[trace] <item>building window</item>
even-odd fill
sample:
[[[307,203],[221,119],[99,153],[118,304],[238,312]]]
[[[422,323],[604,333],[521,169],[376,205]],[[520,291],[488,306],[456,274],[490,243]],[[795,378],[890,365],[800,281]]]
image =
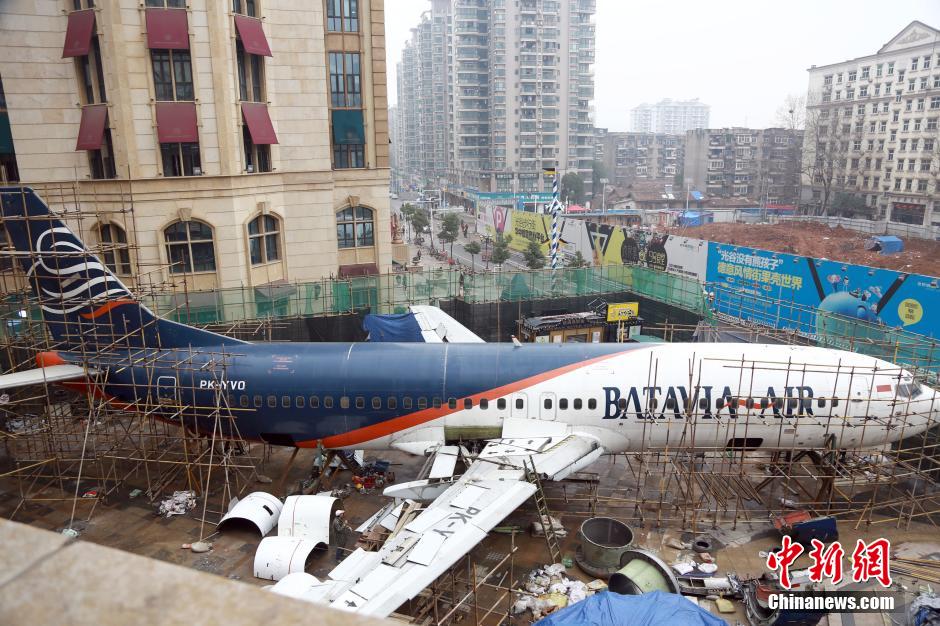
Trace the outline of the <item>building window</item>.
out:
[[[145,0],[145,6],[149,8],[186,8],[185,0]]]
[[[940,109],[940,96],[935,96],[931,98],[930,104],[930,108],[933,110]],[[919,98],[918,103],[918,111],[923,110],[923,104],[924,100]]]
[[[920,179],[922,180],[918,180],[917,189],[918,192],[926,192],[927,190],[928,181],[925,179]]]
[[[247,124],[243,124],[242,129],[246,168],[246,173],[267,172],[272,171],[271,147],[267,144],[255,144],[252,140],[250,130]]]
[[[89,166],[92,179],[111,179],[116,178],[116,167],[113,148],[112,138],[110,129],[106,127],[103,132],[101,147],[96,150],[88,150]]]
[[[361,97],[360,53],[352,53],[330,52],[329,57],[331,104],[332,108],[357,108],[362,106]]]
[[[96,228],[98,239],[102,248],[102,256],[106,265],[113,273],[121,275],[131,275],[130,255],[125,231],[116,224],[108,223],[102,223]]]
[[[233,0],[233,12],[239,14],[246,15],[252,17],[257,17],[257,9],[255,0]]]
[[[155,50],[151,50],[155,95],[156,101],[195,101],[190,51],[186,50]]]
[[[358,0],[327,0],[327,30],[333,32],[359,32],[359,21]]]
[[[164,234],[168,259],[171,264],[170,273],[212,272],[216,270],[216,263],[214,253],[213,233],[209,225],[198,221],[192,220],[187,222],[181,221],[176,222],[164,229]]]
[[[280,232],[278,219],[269,215],[260,215],[248,223],[249,249],[251,264],[256,265],[280,260],[280,248],[279,244]]]
[[[339,248],[368,247],[374,245],[374,214],[372,210],[364,207],[349,207],[337,213],[337,240]]]
[[[260,102],[265,102],[264,85],[264,65],[262,56],[246,52],[240,39],[236,43],[237,68],[239,83],[239,95],[241,101]]]
[[[93,34],[88,54],[75,58],[84,97],[84,104],[107,103],[107,98],[102,65],[100,48],[97,34]]]
[[[164,143],[160,145],[163,169],[163,176],[168,177],[191,176],[202,174],[199,147],[199,143]]]

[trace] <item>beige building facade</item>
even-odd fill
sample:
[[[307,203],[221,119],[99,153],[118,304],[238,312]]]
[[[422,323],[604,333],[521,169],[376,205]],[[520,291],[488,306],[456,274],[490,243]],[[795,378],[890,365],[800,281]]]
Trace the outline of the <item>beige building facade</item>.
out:
[[[383,0],[9,0],[0,5],[0,73],[11,142],[4,177],[36,188],[55,210],[81,214],[82,237],[111,251],[105,259],[126,282],[158,282],[187,290],[255,286],[388,271],[393,257],[389,219],[389,156]]]

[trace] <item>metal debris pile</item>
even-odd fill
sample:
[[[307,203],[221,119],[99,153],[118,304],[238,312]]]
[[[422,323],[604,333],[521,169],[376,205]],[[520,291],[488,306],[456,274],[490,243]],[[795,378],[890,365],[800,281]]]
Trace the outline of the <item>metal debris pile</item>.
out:
[[[562,563],[556,563],[531,571],[522,589],[516,591],[516,599],[512,608],[513,615],[518,615],[530,610],[534,621],[547,614],[583,600],[606,587],[606,583],[597,579],[589,583],[565,577],[566,568]]]
[[[194,491],[187,490],[185,491],[175,491],[172,496],[162,501],[159,506],[157,514],[168,518],[174,515],[182,515],[195,507],[196,503],[196,496]]]

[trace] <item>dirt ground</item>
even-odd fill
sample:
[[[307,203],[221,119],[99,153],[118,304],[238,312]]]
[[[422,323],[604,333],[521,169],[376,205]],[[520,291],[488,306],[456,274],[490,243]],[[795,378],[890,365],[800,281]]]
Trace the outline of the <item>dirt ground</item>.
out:
[[[940,242],[913,238],[904,239],[904,252],[892,255],[884,255],[866,250],[864,244],[869,235],[840,227],[833,228],[823,224],[803,223],[768,225],[759,225],[732,223],[715,223],[697,227],[670,229],[674,233],[724,243],[747,246],[811,257],[828,259],[932,276],[940,276]]]

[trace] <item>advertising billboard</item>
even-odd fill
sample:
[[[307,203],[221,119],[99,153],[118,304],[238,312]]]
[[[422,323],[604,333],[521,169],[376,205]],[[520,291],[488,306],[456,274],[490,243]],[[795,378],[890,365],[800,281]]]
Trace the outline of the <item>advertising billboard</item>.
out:
[[[707,281],[714,285],[714,308],[720,314],[778,328],[791,328],[812,337],[823,334],[837,320],[858,320],[940,338],[940,286],[937,278],[882,269],[711,242],[708,246]]]

